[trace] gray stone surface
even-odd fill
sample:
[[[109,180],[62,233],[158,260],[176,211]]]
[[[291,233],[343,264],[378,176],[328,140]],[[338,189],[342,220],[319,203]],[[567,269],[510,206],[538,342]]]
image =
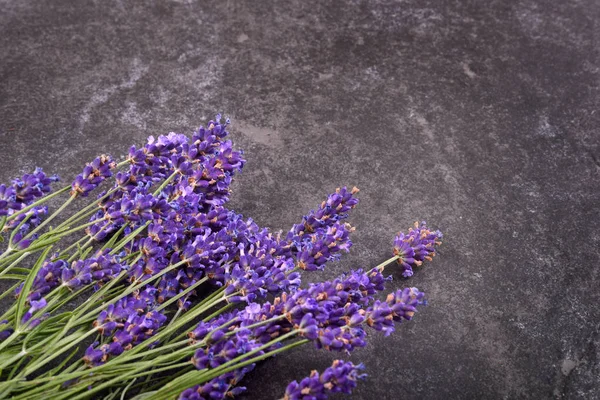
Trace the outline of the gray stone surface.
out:
[[[320,275],[328,278],[352,267],[373,265],[388,257],[394,233],[421,218],[445,232],[445,242],[439,256],[410,281],[403,281],[396,271],[392,289],[412,284],[427,292],[431,304],[390,338],[372,335],[369,346],[349,358],[366,363],[370,376],[356,392],[354,399],[541,398],[600,399],[599,208],[600,138],[598,134],[600,7],[597,1],[330,1],[118,1],[0,1],[0,182],[39,165],[68,179],[99,152],[123,155],[130,144],[141,144],[148,135],[172,131],[189,132],[220,110],[233,119],[233,139],[247,152],[248,166],[235,185],[232,207],[274,229],[286,229],[338,185],[357,185],[362,203],[351,218],[357,229],[352,253]],[[248,377],[246,399],[276,399],[288,382],[327,365],[337,355],[304,348],[266,362]]]

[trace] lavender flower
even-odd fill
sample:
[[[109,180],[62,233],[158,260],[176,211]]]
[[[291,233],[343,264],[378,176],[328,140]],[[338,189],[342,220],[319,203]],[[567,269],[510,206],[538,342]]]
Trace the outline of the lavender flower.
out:
[[[32,174],[26,174],[21,178],[14,179],[12,182],[12,186],[14,190],[15,201],[22,205],[26,205],[31,204],[34,200],[43,196],[51,191],[51,183],[60,181],[57,175],[47,176],[38,166]]]
[[[94,283],[97,285],[107,282],[117,276],[125,267],[121,264],[118,256],[108,254],[108,251],[98,252],[92,257],[85,260],[79,260],[75,261],[70,265],[64,260],[51,261],[53,257],[45,261],[35,277],[30,291],[27,295],[27,301],[30,306],[28,310],[23,317],[23,323],[27,322],[35,312],[46,307],[47,302],[44,296],[59,286],[64,286],[71,290],[77,290],[89,284]],[[21,295],[23,283],[14,291],[17,297]],[[33,328],[35,324],[30,323],[28,327]]]
[[[391,293],[387,296],[386,301],[391,308],[394,321],[399,322],[403,320],[411,320],[417,310],[416,307],[419,305],[426,305],[426,301],[424,299],[424,293],[415,288],[404,288],[406,289],[399,290],[394,293]]]
[[[228,398],[233,398],[246,390],[246,387],[234,387],[245,375],[253,369],[253,365],[235,371],[224,374],[201,385],[197,385],[182,392],[178,398],[180,400],[202,400],[207,399],[216,400],[220,400]]]
[[[48,210],[47,206],[36,206],[24,213],[20,214],[7,223],[3,230],[8,231],[13,230],[14,235],[11,243],[18,249],[20,250],[28,248],[33,241],[39,236],[36,234],[30,236],[28,235],[31,229],[41,224],[44,217],[48,214]],[[14,231],[18,226],[18,231],[14,232]]]
[[[304,379],[299,383],[296,381],[291,382],[286,389],[284,400],[322,400],[327,399],[330,394],[339,393],[351,394],[352,390],[357,386],[358,379],[363,379],[367,375],[358,373],[365,367],[362,364],[356,365],[350,362],[345,362],[341,360],[335,360],[332,365],[320,374],[316,371],[312,371],[310,375]]]
[[[106,240],[116,233],[127,237],[127,243],[114,238],[120,254],[112,255],[109,248],[70,263],[54,255],[45,261],[35,277],[29,293],[22,293],[23,283],[16,291],[17,296],[26,296],[28,308],[20,321],[28,330],[36,326],[53,310],[66,303],[63,295],[93,286],[95,290],[118,276],[124,276],[123,282],[113,282],[108,299],[121,290],[117,285],[139,284],[136,290],[104,307],[92,324],[102,341],[91,344],[85,351],[83,362],[90,367],[100,366],[146,340],[158,342],[153,336],[167,323],[166,303],[178,296],[178,314],[190,308],[198,283],[224,289],[209,301],[211,308],[220,301],[239,308],[198,323],[188,335],[194,347],[183,350],[197,370],[216,369],[229,362],[236,369],[183,391],[179,399],[221,399],[234,396],[245,389],[237,384],[254,367],[252,363],[241,368],[232,363],[266,355],[289,341],[299,344],[309,341],[318,349],[349,352],[366,345],[368,326],[389,336],[396,324],[413,318],[418,306],[425,304],[424,295],[413,287],[390,293],[384,301],[375,299],[389,278],[382,276],[383,267],[367,271],[358,269],[332,280],[301,287],[300,271],[322,270],[328,262],[337,259],[352,246],[350,235],[354,229],[344,221],[359,201],[354,196],[359,189],[338,188],[316,210],[312,210],[282,238],[227,208],[233,178],[245,165],[243,152],[234,150],[232,142],[226,139],[229,120],[221,124],[221,115],[205,127],[200,127],[190,140],[184,135],[174,133],[149,138],[145,146],[129,148],[125,170],[116,172],[114,187],[99,196],[99,206],[85,232],[94,241]],[[361,367],[338,360],[321,374],[315,372],[300,382],[292,382],[286,390],[285,399],[323,399],[333,393],[350,393],[356,385]],[[439,231],[431,232],[423,222],[405,235],[401,233],[395,238],[394,251],[406,277],[410,276],[414,267],[431,258],[442,236]],[[58,179],[37,170],[8,186],[0,184],[0,217],[11,215],[50,191],[50,184]],[[86,196],[112,175],[117,163],[104,154],[88,164],[71,184],[71,197]],[[7,230],[20,227],[12,242],[22,249],[29,246],[36,236],[27,237],[32,227],[39,225],[48,208],[36,207],[7,221]],[[0,341],[14,333],[6,319],[0,322]],[[178,326],[160,336],[168,338]],[[21,343],[4,343],[17,349]],[[195,308],[199,315],[207,309]],[[160,273],[160,278],[147,282]],[[173,345],[184,347],[183,341]]]
[[[107,361],[110,356],[116,356],[122,354],[124,350],[119,342],[113,342],[109,344],[102,344],[99,348],[95,348],[95,346],[98,346],[99,342],[95,342],[87,348],[83,359],[86,364],[96,366],[100,365]]]
[[[385,280],[378,270],[366,272],[358,270],[331,281],[310,285],[308,289],[303,289],[290,293],[285,293],[270,303],[262,304],[252,303],[242,310],[221,315],[208,322],[201,322],[188,336],[195,342],[203,340],[208,344],[196,350],[192,362],[198,369],[215,368],[268,342],[292,330],[298,330],[301,336],[313,341],[318,348],[352,351],[356,347],[364,347],[366,334],[361,325],[365,320],[365,304],[371,301],[376,292],[384,289],[383,284]],[[257,323],[262,322],[260,326],[243,329]],[[237,333],[230,335],[226,334],[237,328]],[[281,345],[277,343],[273,349]]]
[[[16,201],[16,196],[14,188],[10,186],[6,186],[5,184],[0,184],[0,217],[8,215],[12,210],[19,209],[19,205]]]
[[[294,226],[290,231],[289,236],[301,236],[307,233],[315,232],[318,228],[326,228],[339,220],[347,218],[347,212],[354,208],[358,203],[358,199],[352,196],[360,191],[355,186],[352,190],[348,191],[346,187],[339,188],[324,201],[317,210],[313,210],[303,217],[303,222]]]
[[[151,309],[157,305],[156,297],[158,290],[151,285],[139,292],[125,297],[110,305],[101,313],[93,324],[101,335],[112,338],[110,345],[103,345],[98,347],[98,342],[88,346],[84,359],[86,364],[94,366],[100,365],[107,361],[111,356],[118,356],[123,352],[144,341],[155,334],[166,321],[167,317],[162,313]]]
[[[308,239],[301,242],[298,247],[297,260],[297,266],[302,270],[312,271],[323,269],[326,262],[339,259],[342,251],[348,252],[352,244],[349,238],[349,233],[355,230],[348,224],[336,223],[324,229],[320,229],[313,234],[310,234]]]
[[[207,322],[201,322],[189,335],[194,344],[201,340],[207,344],[195,351],[192,362],[198,369],[215,368],[266,343],[292,330],[298,330],[300,336],[310,340],[319,348],[351,352],[355,347],[365,347],[366,332],[363,328],[364,323],[387,334],[393,330],[393,323],[411,319],[418,305],[424,304],[423,294],[414,288],[404,289],[388,295],[386,302],[374,301],[374,295],[384,289],[385,279],[377,268],[366,272],[357,270],[334,280],[310,285],[308,289],[300,289],[290,293],[284,293],[272,302],[261,305],[252,303],[242,310],[220,315]],[[295,396],[312,394],[313,398],[339,392],[349,393],[355,381],[352,371],[356,369],[338,363],[316,380],[290,384],[288,398],[305,398]],[[202,399],[202,384],[182,392],[180,399]],[[258,355],[282,345],[278,342],[273,347],[254,354]],[[225,392],[221,390],[216,398],[222,398]],[[225,387],[225,377],[221,377],[220,383]],[[253,326],[260,321],[260,326]]]
[[[112,177],[112,169],[114,169],[116,165],[110,156],[102,155],[93,160],[93,161],[84,167],[83,172],[76,177],[72,184],[72,188],[71,195],[74,196],[80,195],[85,197],[101,183],[107,178]]]
[[[422,292],[415,288],[405,288],[389,294],[384,303],[378,300],[366,311],[366,321],[368,325],[375,329],[383,332],[387,336],[394,331],[394,322],[400,322],[403,320],[411,320],[417,310],[417,306],[422,305],[426,305],[426,301]]]
[[[48,176],[43,172],[41,168],[36,168],[32,174],[26,174],[19,178],[12,179],[12,185],[8,185],[0,184],[0,217],[10,215],[33,203],[35,200],[43,196],[51,191],[51,183],[59,181],[58,175]],[[16,226],[14,223],[8,228]]]
[[[130,148],[128,159],[130,166],[129,171],[117,173],[115,187],[111,195],[102,201],[101,210],[92,218],[99,220],[98,224],[92,225],[88,230],[89,236],[102,241],[110,233],[118,229],[124,224],[131,223],[135,225],[143,220],[158,219],[167,221],[186,218],[199,212],[207,213],[214,207],[227,203],[233,175],[241,170],[245,162],[240,151],[233,151],[231,141],[222,141],[227,134],[226,125],[219,125],[220,115],[214,121],[210,121],[206,129],[202,127],[194,134],[190,144],[184,135],[172,133],[156,138],[150,137],[147,144],[141,149]],[[148,194],[152,186],[167,178],[171,180],[154,199]],[[136,197],[137,205],[131,202]]]
[[[416,221],[413,228],[410,229],[408,234],[398,233],[394,241],[394,254],[399,257],[397,262],[403,267],[403,276],[408,277],[413,275],[413,268],[421,266],[424,260],[430,261],[435,254],[435,246],[441,244],[442,233],[438,230],[433,232],[428,229],[424,220],[420,225]]]

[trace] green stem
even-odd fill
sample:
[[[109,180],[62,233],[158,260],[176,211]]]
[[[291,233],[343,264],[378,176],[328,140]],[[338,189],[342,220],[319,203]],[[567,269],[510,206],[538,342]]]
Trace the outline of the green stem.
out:
[[[202,307],[202,312],[204,312],[218,304],[222,301],[226,300],[226,297],[222,297],[222,298],[215,302],[215,299],[219,296],[214,296],[214,292],[213,294],[204,299],[202,302],[197,305],[191,310],[190,309],[186,315],[186,317],[193,311],[196,316],[200,314],[195,312],[198,307]],[[173,339],[177,341],[181,339],[187,335],[187,332],[183,332]],[[224,286],[215,292],[220,295],[224,292]],[[205,317],[202,321],[208,321]],[[210,304],[209,307],[205,306],[206,304]],[[233,295],[236,293],[232,294]]]
[[[59,229],[68,226],[74,222],[93,214],[98,210],[94,209],[97,208],[99,203],[105,199],[117,190],[117,188],[114,188],[107,191],[103,196],[89,204],[85,207],[74,214],[66,220],[57,226],[56,229]]]
[[[115,244],[117,241],[119,237],[124,231],[128,225],[125,222],[112,236],[104,245],[101,249],[104,250],[108,248],[112,248]]]
[[[153,196],[157,196],[179,173],[179,172],[180,171],[176,170],[159,186],[153,194]]]
[[[98,209],[92,209],[82,213],[80,211],[64,222],[55,228],[53,229],[56,231],[60,229],[64,229],[67,228],[73,224],[78,223],[82,221],[91,217],[98,212]],[[96,204],[92,204],[92,206],[99,206]]]
[[[88,222],[71,229],[65,231],[61,231],[58,235],[60,237],[64,237],[70,235],[70,234],[86,228],[90,226],[98,223],[103,221],[107,219],[106,217],[102,217]]]
[[[36,263],[31,270],[31,271],[24,283],[18,299],[16,303],[17,306],[15,314],[15,332],[12,336],[17,336],[21,322],[22,317],[26,301],[35,278],[38,272],[42,267],[43,263],[51,249],[51,246],[45,249],[39,257]],[[1,349],[4,342],[0,345],[0,349]]]
[[[43,249],[52,244],[56,243],[61,238],[52,238],[43,240],[40,238],[37,240],[33,241],[31,245],[26,249],[16,251],[8,256],[8,253],[17,249],[13,248],[7,248],[5,252],[0,257],[0,265],[5,265],[12,262],[25,252],[35,253],[38,250]]]
[[[129,361],[167,350],[173,348],[188,344],[189,340],[186,340],[181,342],[158,347],[136,355],[126,360],[122,360],[118,358],[112,358],[105,364],[95,367],[91,369],[87,368],[80,368],[80,371],[70,373],[66,370],[59,374],[35,379],[26,382],[26,385],[37,386],[48,383],[57,384],[70,380],[79,378],[92,373],[95,375],[101,374],[108,370],[121,368],[124,361]],[[153,360],[149,360],[154,365],[158,364]],[[126,365],[125,368],[129,368]]]
[[[371,271],[378,270],[380,271],[378,272],[383,272],[384,268],[390,263],[399,259],[399,256],[393,256],[375,267],[371,269]]]
[[[43,203],[71,189],[71,186],[69,185],[55,192],[43,197],[37,201],[22,209],[9,216],[8,215],[7,221],[11,221],[12,220],[18,216]]]
[[[162,304],[158,307],[157,306],[156,311],[160,311],[167,307],[178,300],[182,297],[186,295],[193,290],[208,280],[208,277],[204,277],[186,289]]]
[[[231,308],[235,306],[235,304],[233,303],[228,303],[228,304],[219,309],[203,319],[204,322],[210,321],[210,320],[226,311]]]
[[[27,235],[24,239],[27,239],[31,237],[49,223],[65,209],[67,208],[76,197],[77,196],[71,196],[64,204],[51,215],[47,218],[38,226]]]
[[[0,277],[7,273],[10,270],[16,266],[28,256],[32,253],[30,252],[25,252],[18,258],[1,272],[0,273]]]
[[[87,235],[79,239],[75,242],[73,243],[64,250],[60,252],[59,258],[66,255],[67,254],[74,248],[75,248],[81,244],[81,242],[82,242],[87,239]]]
[[[134,376],[136,377],[136,378],[144,376],[149,376],[155,373],[166,371],[172,369],[184,367],[190,365],[190,360],[183,362],[177,364],[171,365],[140,373]],[[143,368],[145,369],[138,369],[138,371],[142,371],[148,368]]]
[[[152,221],[147,221],[146,223],[135,230],[123,238],[115,248],[113,248],[109,254],[117,254],[119,250],[120,250],[130,242],[135,239],[135,237],[145,229],[151,222]]]
[[[220,370],[216,371],[209,375],[202,378],[200,384],[208,381],[219,376],[257,362],[286,351],[310,342],[310,339],[303,339],[290,344],[289,344],[278,349],[273,350],[264,354],[228,367],[224,368],[225,363],[220,367]]]
[[[120,395],[120,400],[125,400],[125,395],[127,392],[135,382],[137,379],[138,378],[134,378],[123,390],[121,396]]]
[[[93,328],[95,329],[90,330],[84,334],[70,341],[69,345],[54,349],[51,354],[48,354],[38,362],[28,366],[18,377],[26,377],[56,358],[65,352],[91,335],[97,332],[97,328]]]
[[[78,247],[77,251],[76,251],[67,259],[67,263],[69,264],[74,261],[78,258],[80,254],[82,254],[85,249],[93,243],[94,239],[93,237],[90,237],[84,244]]]

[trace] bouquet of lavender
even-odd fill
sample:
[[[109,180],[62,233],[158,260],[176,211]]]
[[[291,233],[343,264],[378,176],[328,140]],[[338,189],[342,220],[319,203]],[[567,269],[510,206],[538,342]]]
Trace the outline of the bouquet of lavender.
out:
[[[121,163],[103,154],[88,164],[69,186],[51,192],[57,177],[47,175],[40,169],[0,187],[0,232],[4,250],[0,255],[0,279],[12,282],[12,287],[1,294],[0,299],[12,300],[0,318],[0,398],[31,399],[40,396],[51,399],[117,398],[154,399],[223,399],[244,391],[239,381],[259,362],[284,351],[310,343],[318,349],[347,353],[365,345],[368,328],[390,335],[398,322],[412,319],[418,306],[425,303],[423,292],[411,287],[381,296],[390,277],[383,276],[386,266],[394,263],[403,277],[411,277],[414,268],[431,259],[442,236],[439,231],[430,231],[424,222],[394,238],[393,257],[373,268],[353,270],[333,280],[302,286],[302,275],[318,271],[350,249],[352,228],[345,220],[357,203],[357,189],[338,189],[285,234],[274,233],[226,207],[233,177],[244,167],[243,152],[235,150],[227,138],[228,119],[222,123],[220,114],[190,137],[175,133],[150,139],[142,148],[132,147]],[[362,367],[337,359],[329,369],[288,385],[283,399],[325,399],[330,393],[350,393],[357,383]],[[46,203],[63,194],[67,199],[50,215]]]

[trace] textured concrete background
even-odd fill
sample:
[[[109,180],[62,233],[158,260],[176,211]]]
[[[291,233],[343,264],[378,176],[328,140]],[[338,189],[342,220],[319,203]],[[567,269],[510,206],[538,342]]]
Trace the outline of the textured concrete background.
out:
[[[389,256],[394,233],[423,218],[446,233],[441,255],[407,283],[396,273],[391,289],[414,285],[427,292],[431,304],[389,339],[373,334],[369,347],[352,355],[351,360],[365,362],[370,376],[356,392],[354,399],[541,398],[600,399],[599,208],[600,138],[598,134],[600,4],[594,0],[570,1],[303,1],[8,1],[0,0],[0,181],[4,181],[38,165],[69,180],[85,162],[101,152],[122,156],[130,144],[142,144],[148,135],[175,131],[188,133],[220,110],[233,119],[233,139],[247,151],[248,167],[235,185],[232,207],[274,229],[286,229],[338,185],[357,185],[362,202],[351,220],[357,227],[353,252],[321,275],[330,278],[351,267],[374,265]],[[289,381],[304,376],[314,367],[323,368],[337,355],[305,348],[261,364],[247,381],[247,399],[276,399]]]

